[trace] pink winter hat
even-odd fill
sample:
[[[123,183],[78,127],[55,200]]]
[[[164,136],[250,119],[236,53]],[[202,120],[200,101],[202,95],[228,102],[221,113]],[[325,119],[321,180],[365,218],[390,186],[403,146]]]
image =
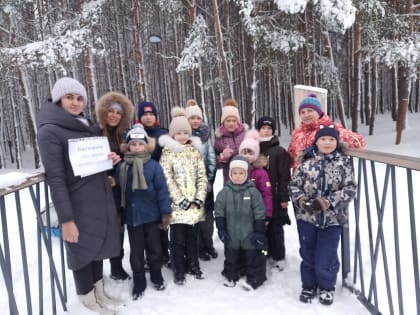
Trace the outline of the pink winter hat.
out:
[[[237,120],[239,124],[241,120],[240,119],[238,108],[238,104],[235,100],[231,99],[227,99],[224,103],[222,111],[221,121],[221,125],[228,117],[235,117]]]
[[[247,131],[243,140],[239,148],[239,153],[241,153],[243,149],[248,149],[252,151],[257,157],[260,153],[260,139],[259,133],[257,130],[253,129],[248,131]]]

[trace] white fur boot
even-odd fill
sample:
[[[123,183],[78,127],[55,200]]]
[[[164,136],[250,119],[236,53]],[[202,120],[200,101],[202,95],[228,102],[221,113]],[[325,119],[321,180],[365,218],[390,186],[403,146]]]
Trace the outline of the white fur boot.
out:
[[[79,295],[80,300],[83,305],[88,309],[92,311],[96,312],[101,315],[114,315],[114,312],[111,311],[105,307],[99,304],[98,303],[96,298],[95,295],[94,289],[93,288],[90,292],[84,295]]]
[[[116,306],[120,306],[122,303],[122,301],[118,299],[107,296],[104,290],[104,282],[102,278],[101,280],[99,280],[94,284],[95,292],[96,299],[99,304],[104,307],[108,306],[112,306],[110,307],[113,308]]]

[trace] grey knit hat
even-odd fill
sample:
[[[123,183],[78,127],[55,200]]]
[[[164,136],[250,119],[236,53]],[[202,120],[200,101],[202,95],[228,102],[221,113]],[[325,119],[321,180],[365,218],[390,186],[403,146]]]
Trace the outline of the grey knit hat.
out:
[[[68,77],[64,77],[56,81],[56,82],[51,92],[52,100],[53,103],[57,103],[64,95],[69,94],[76,94],[81,95],[84,101],[84,105],[86,106],[87,102],[87,93],[85,87],[78,81],[72,78]]]

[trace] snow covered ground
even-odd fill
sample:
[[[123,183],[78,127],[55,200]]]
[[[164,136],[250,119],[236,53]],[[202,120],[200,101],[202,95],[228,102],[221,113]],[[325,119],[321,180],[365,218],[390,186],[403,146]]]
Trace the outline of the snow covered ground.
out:
[[[145,296],[137,301],[131,301],[131,285],[129,281],[117,282],[109,278],[109,262],[104,262],[104,277],[108,294],[126,300],[126,306],[120,309],[119,314],[145,314],[149,315],[160,314],[182,315],[195,314],[234,314],[253,315],[257,312],[267,315],[282,314],[369,314],[353,294],[341,287],[341,274],[339,273],[335,300],[333,306],[323,306],[315,300],[313,304],[306,305],[298,301],[300,289],[298,242],[296,226],[290,205],[289,213],[293,224],[285,227],[285,234],[287,250],[287,266],[285,270],[268,269],[268,279],[264,285],[255,291],[247,292],[239,287],[227,288],[223,286],[221,273],[223,262],[223,244],[214,236],[215,246],[219,254],[218,259],[200,263],[206,279],[200,280],[189,278],[184,286],[174,285],[171,271],[164,267],[163,272],[168,285],[165,291],[156,291],[151,287],[147,288]],[[375,136],[367,136],[367,128],[362,125],[360,129],[367,139],[367,149],[420,157],[418,135],[420,131],[419,116],[408,115],[408,128],[404,131],[401,145],[395,146],[395,125],[388,116],[378,117]],[[36,232],[35,217],[31,197],[26,189],[21,196],[24,214],[25,234],[28,252],[35,254],[36,242]],[[20,258],[16,216],[13,210],[15,203],[13,196],[6,196],[6,207],[8,211],[9,235],[17,235],[11,240],[12,260]],[[75,291],[71,272],[67,271],[68,304],[69,312],[65,313],[58,306],[59,314],[90,314],[79,304]],[[22,314],[26,313],[24,296],[22,268],[20,263],[12,266],[13,272],[14,287],[17,297],[17,303]],[[20,182],[21,175],[14,173],[10,169],[0,171],[0,187]],[[32,297],[37,298],[37,277],[36,254],[29,257]],[[124,264],[125,269],[129,271],[129,244],[126,236]],[[7,294],[0,296],[0,309],[8,310]],[[215,187],[216,193],[221,187],[221,178],[219,173]],[[286,135],[280,139],[283,146],[287,147],[289,139]],[[3,278],[0,276],[0,289],[5,292]],[[59,241],[54,239],[54,251],[58,251]],[[47,310],[51,301],[47,300],[44,306]],[[35,170],[26,170],[28,174]],[[35,306],[37,301],[31,301]]]

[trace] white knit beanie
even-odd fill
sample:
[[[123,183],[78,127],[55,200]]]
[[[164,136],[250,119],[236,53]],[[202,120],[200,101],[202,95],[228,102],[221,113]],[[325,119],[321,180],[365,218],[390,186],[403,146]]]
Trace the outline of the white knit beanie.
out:
[[[246,171],[246,178],[248,177],[248,173],[249,165],[248,161],[243,156],[237,155],[231,159],[229,166],[229,178],[232,179],[231,174],[233,168],[240,168]]]
[[[189,118],[195,116],[197,116],[203,119],[203,116],[201,108],[198,105],[195,99],[189,99],[186,104],[185,113],[186,111],[186,117]]]
[[[139,124],[135,124],[132,129],[128,131],[126,138],[127,145],[128,143],[129,145],[131,141],[139,141],[144,143],[145,144],[149,143],[148,142],[148,137],[147,133],[144,128],[143,125]]]
[[[235,100],[231,99],[227,99],[224,103],[222,110],[221,120],[221,124],[223,124],[225,120],[229,117],[235,117],[239,123],[241,122],[238,108],[238,104]]]
[[[78,81],[72,78],[68,77],[64,77],[56,81],[56,82],[51,92],[52,100],[53,103],[57,103],[61,98],[67,94],[77,94],[82,96],[84,103],[85,107],[87,103],[87,93],[85,87]]]

